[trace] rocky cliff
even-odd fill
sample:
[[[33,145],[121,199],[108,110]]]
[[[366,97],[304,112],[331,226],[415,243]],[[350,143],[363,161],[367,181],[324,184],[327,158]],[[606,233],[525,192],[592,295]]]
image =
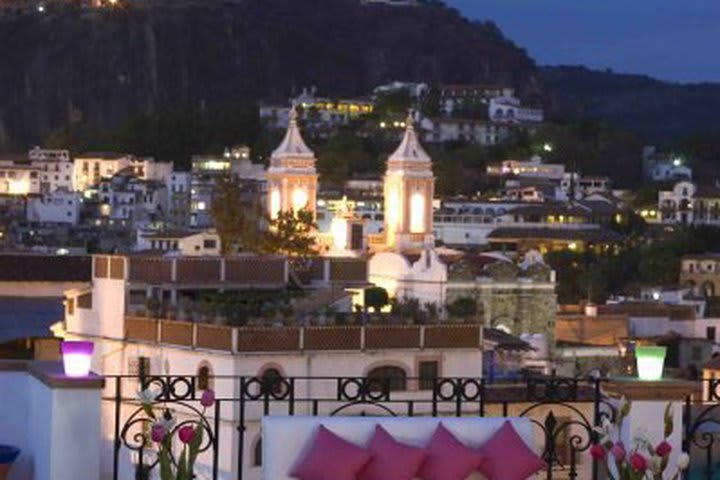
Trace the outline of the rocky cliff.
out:
[[[181,107],[195,110],[243,108],[260,100],[281,101],[304,86],[317,86],[319,93],[331,95],[356,95],[366,93],[377,84],[394,80],[412,80],[449,83],[506,82],[521,88],[527,85],[536,67],[526,53],[504,38],[493,24],[470,22],[437,2],[407,9],[380,5],[364,6],[357,0],[206,0],[184,4],[170,4],[112,10],[49,8],[47,12],[0,17],[0,150],[21,149],[42,141],[51,131],[73,123],[99,129],[111,127],[133,116]]]

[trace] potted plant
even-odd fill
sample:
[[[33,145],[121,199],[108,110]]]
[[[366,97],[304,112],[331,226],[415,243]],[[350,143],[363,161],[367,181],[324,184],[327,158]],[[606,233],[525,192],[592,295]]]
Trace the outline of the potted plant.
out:
[[[8,445],[0,445],[0,480],[5,480],[8,476],[10,469],[20,453],[20,449],[16,447]]]

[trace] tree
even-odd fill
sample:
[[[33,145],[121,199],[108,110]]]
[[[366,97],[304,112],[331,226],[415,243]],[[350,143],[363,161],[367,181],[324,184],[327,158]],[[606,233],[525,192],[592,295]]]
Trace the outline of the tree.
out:
[[[458,297],[451,303],[446,306],[446,309],[449,314],[453,316],[465,319],[476,315],[477,311],[477,303],[475,299],[470,297]]]
[[[305,208],[297,211],[291,210],[277,212],[277,217],[269,220],[269,227],[258,247],[261,252],[271,254],[282,254],[295,257],[305,257],[317,254],[316,241],[313,232],[317,229],[312,210]]]
[[[216,185],[211,206],[211,213],[221,244],[221,253],[226,255],[232,253],[237,250],[247,226],[243,205],[242,196],[242,189],[236,176],[219,178]]]
[[[366,307],[371,308],[376,312],[374,313],[379,313],[383,307],[385,307],[389,302],[389,298],[387,290],[381,287],[371,287],[364,290],[364,300]]]

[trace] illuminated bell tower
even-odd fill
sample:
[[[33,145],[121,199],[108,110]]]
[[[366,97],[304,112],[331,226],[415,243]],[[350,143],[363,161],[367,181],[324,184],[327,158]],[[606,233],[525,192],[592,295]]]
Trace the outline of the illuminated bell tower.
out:
[[[267,174],[267,186],[268,196],[267,207],[270,218],[276,218],[280,211],[296,211],[306,208],[315,213],[318,178],[315,166],[316,160],[314,153],[305,143],[301,135],[297,122],[297,114],[294,106],[290,111],[288,128],[282,142],[272,153]]]
[[[408,116],[403,140],[394,153],[389,156],[384,181],[384,222],[387,247],[397,250],[418,249],[434,245],[432,206],[434,191],[434,179],[430,157],[421,146],[414,128],[412,116]]]

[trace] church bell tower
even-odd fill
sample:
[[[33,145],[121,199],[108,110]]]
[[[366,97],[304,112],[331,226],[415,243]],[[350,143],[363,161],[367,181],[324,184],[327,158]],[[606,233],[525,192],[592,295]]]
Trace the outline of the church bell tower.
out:
[[[406,129],[402,141],[393,154],[389,156],[384,181],[384,221],[386,244],[390,249],[401,251],[419,249],[434,245],[433,226],[433,212],[434,178],[432,170],[431,159],[420,144],[411,114],[406,121]]]

